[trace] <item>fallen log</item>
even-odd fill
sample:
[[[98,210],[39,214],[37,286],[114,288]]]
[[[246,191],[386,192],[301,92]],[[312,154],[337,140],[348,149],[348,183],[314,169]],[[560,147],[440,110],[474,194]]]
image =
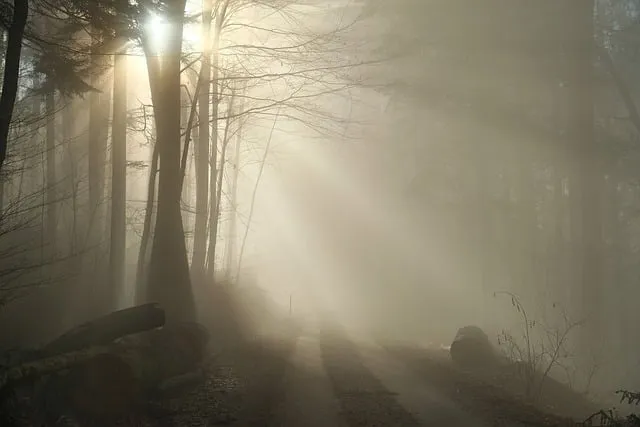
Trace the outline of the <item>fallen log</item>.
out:
[[[95,346],[107,345],[119,338],[129,335],[161,327],[165,324],[165,311],[156,304],[150,303],[116,311],[78,326],[65,333],[45,346],[40,350],[41,356],[47,357]]]
[[[65,333],[40,349],[28,350],[21,353],[22,357],[0,370],[0,398],[8,385],[45,375],[65,369],[76,364],[84,362],[104,353],[112,353],[114,348],[109,346],[116,340],[125,336],[162,327],[166,321],[164,311],[155,304],[151,303],[116,311],[91,321],[82,324]]]
[[[54,419],[63,415],[84,420],[91,425],[95,420],[121,416],[129,413],[153,395],[188,382],[194,382],[196,377],[202,377],[201,365],[205,357],[209,337],[205,328],[196,323],[181,323],[125,337],[104,348],[96,347],[93,356],[85,359],[76,358],[76,363],[68,364],[64,362],[71,354],[58,355],[53,358],[60,367],[66,365],[70,368],[66,372],[59,371],[48,380],[38,401],[41,409],[47,413],[47,418]]]
[[[32,395],[33,408],[27,410],[43,420],[55,420],[61,417],[70,417],[84,422],[88,425],[95,425],[96,420],[108,420],[107,425],[118,417],[129,414],[158,392],[162,394],[170,389],[193,383],[203,376],[202,363],[205,358],[209,336],[205,328],[198,323],[180,323],[124,337],[105,346],[96,346],[23,363],[0,372],[0,395],[5,395],[18,387],[26,387]]]
[[[89,360],[103,354],[110,353],[111,349],[108,347],[93,347],[93,348],[76,351],[41,359],[26,362],[9,368],[0,372],[0,394],[9,385],[26,380],[43,376],[67,369],[72,366]]]
[[[178,323],[164,326],[164,312],[153,303],[118,311],[79,326],[64,334],[39,350],[27,352],[27,359],[0,370],[0,404],[20,388],[33,396],[34,412],[53,414],[49,419],[64,416],[93,420],[128,413],[154,392],[162,392],[177,385],[189,382],[202,375],[201,366],[205,356],[209,337],[207,330],[200,324],[193,322]]]

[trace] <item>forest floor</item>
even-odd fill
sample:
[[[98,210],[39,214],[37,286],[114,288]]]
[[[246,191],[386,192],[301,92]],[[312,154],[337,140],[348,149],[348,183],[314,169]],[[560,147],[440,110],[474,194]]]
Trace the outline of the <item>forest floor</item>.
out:
[[[442,351],[406,346],[352,340],[340,327],[319,323],[316,327],[301,332],[272,334],[230,347],[211,357],[205,381],[191,390],[158,403],[155,415],[149,415],[144,425],[155,426],[282,426],[286,427],[415,426],[559,426],[576,425],[567,415],[582,419],[593,407],[569,393],[565,396],[551,396],[557,407],[537,408],[526,403],[498,380],[471,375],[456,369]]]

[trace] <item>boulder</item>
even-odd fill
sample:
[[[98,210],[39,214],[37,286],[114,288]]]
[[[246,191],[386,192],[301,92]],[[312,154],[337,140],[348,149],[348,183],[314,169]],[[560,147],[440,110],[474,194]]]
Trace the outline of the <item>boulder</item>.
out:
[[[486,333],[480,328],[476,326],[466,326],[459,329],[450,347],[450,354],[453,361],[457,365],[466,369],[483,369],[494,365],[497,361],[497,355]]]

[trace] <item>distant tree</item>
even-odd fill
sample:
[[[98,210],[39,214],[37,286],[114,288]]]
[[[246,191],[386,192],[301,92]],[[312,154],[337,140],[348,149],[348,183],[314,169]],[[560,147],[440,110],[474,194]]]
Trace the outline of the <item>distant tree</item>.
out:
[[[191,269],[194,275],[200,280],[204,279],[207,248],[207,233],[209,190],[210,134],[211,125],[208,119],[210,115],[211,69],[212,46],[211,41],[211,25],[213,17],[213,0],[204,0],[202,14],[202,59],[200,72],[203,76],[198,102],[199,106],[199,119],[198,137],[195,147],[196,201],[196,210],[194,232],[193,254]]]
[[[122,38],[122,49],[114,53],[113,102],[113,116],[111,138],[111,166],[112,170],[111,189],[111,225],[110,230],[111,234],[110,245],[110,285],[113,291],[113,302],[116,302],[115,297],[124,292],[125,282],[126,238],[126,192],[127,140],[127,63],[126,38]]]

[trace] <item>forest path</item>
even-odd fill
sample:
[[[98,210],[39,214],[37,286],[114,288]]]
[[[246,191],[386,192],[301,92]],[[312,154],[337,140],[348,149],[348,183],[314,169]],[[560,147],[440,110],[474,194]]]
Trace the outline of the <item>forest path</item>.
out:
[[[372,339],[352,339],[346,331],[337,324],[325,323],[320,334],[320,346],[327,373],[340,404],[341,414],[349,426],[423,426],[484,427],[489,425],[467,412],[435,387],[416,374],[399,359],[390,354],[387,350]]]
[[[418,376],[397,358],[393,357],[386,349],[372,340],[361,340],[358,344],[365,366],[377,377],[386,388],[395,393],[397,402],[415,417],[420,424],[426,426],[437,426],[444,425],[452,427],[462,427],[473,426],[484,427],[488,425],[465,411],[457,404],[434,386]]]
[[[408,350],[398,350],[371,339],[362,339],[363,334],[349,334],[341,325],[330,319],[321,319],[290,335],[266,338],[253,356],[247,356],[241,375],[249,380],[249,387],[245,388],[242,409],[232,422],[223,425],[289,427],[413,427],[432,426],[473,427],[538,425],[506,421],[492,405],[469,405],[457,389],[460,385],[456,376],[432,363],[424,362]]]
[[[276,411],[277,425],[284,426],[329,427],[348,427],[340,416],[339,403],[333,391],[331,383],[324,368],[317,330],[298,337],[292,354],[283,378],[285,392],[281,407]]]

